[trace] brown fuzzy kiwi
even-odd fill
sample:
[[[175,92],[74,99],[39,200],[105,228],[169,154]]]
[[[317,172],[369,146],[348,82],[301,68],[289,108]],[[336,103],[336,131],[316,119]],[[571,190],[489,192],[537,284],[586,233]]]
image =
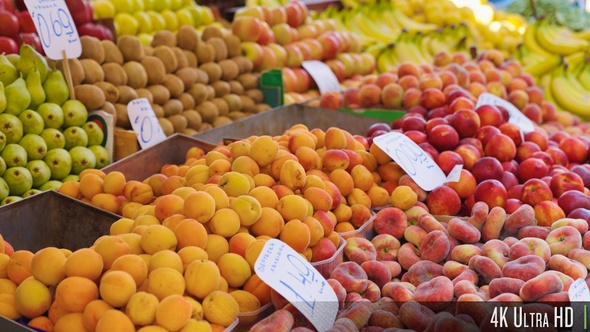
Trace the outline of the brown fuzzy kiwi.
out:
[[[203,122],[199,130],[199,132],[202,132],[213,129],[213,127],[210,123],[204,122]]]
[[[182,94],[185,90],[185,87],[183,82],[180,78],[175,75],[171,74],[166,74],[168,75],[165,75],[164,79],[161,84],[165,86],[169,91],[172,98],[176,98]]]
[[[241,55],[241,41],[239,37],[233,34],[230,34],[223,37],[224,42],[225,42],[228,53],[228,57],[232,58],[232,57]]]
[[[123,85],[127,85],[128,79],[127,72],[124,70],[122,65],[112,62],[114,63],[103,63],[102,67],[105,77],[105,81],[111,83],[116,86]]]
[[[166,69],[166,73],[171,73],[176,70],[178,66],[178,62],[172,48],[164,45],[162,45],[155,48],[153,55],[160,58]]]
[[[138,96],[138,98],[146,98],[151,103],[149,104],[153,104],[153,96],[151,92],[148,89],[144,88],[139,88],[141,89],[136,89],[136,92]]]
[[[180,114],[183,112],[183,106],[181,102],[177,99],[171,99],[162,105],[165,115],[165,117],[169,117],[173,115]]]
[[[187,66],[190,67],[197,67],[198,65],[198,60],[196,54],[192,51],[183,50],[184,55],[185,54],[187,61]]]
[[[105,80],[104,79],[104,72],[101,66],[95,60],[91,59],[81,59],[80,62],[84,71],[84,78],[83,83],[91,84]]]
[[[253,64],[251,60],[243,56],[237,56],[230,58],[235,61],[239,68],[241,74],[251,73],[253,69]]]
[[[178,47],[173,47],[172,50],[174,53],[177,60],[177,66],[176,70],[183,68],[188,67],[188,60],[183,50]]]
[[[182,132],[184,135],[193,136],[197,134],[198,132],[197,130],[190,128],[185,128]]]
[[[187,127],[188,125],[188,120],[181,114],[178,114],[168,117],[168,120],[172,123],[174,128],[174,132],[179,133],[183,132]]]
[[[208,91],[207,86],[204,85],[200,83],[196,83],[187,91],[193,98],[196,106],[207,100],[208,96]]]
[[[229,111],[229,107],[226,101],[222,98],[215,98],[210,101],[213,103],[217,106],[219,115],[228,115]]]
[[[164,105],[170,98],[170,93],[168,89],[165,86],[161,85],[152,85],[147,87],[148,90],[152,93],[154,102],[155,104]]]
[[[123,65],[123,68],[127,74],[128,78],[127,86],[128,85],[133,88],[137,89],[146,87],[148,84],[148,75],[146,70],[141,63],[134,61],[129,61]]]
[[[182,113],[182,114],[187,120],[188,127],[195,130],[199,130],[201,126],[202,122],[202,118],[200,114],[200,113],[194,110],[187,110]]]
[[[124,85],[120,85],[122,86],[118,86],[119,94],[119,98],[116,103],[124,104],[126,105],[131,101],[138,98],[138,95],[135,89],[130,87],[131,86]]]
[[[109,63],[113,62],[122,65],[124,61],[123,55],[115,43],[109,40],[101,40],[101,45],[102,45],[105,56],[104,63]]]
[[[254,113],[258,113],[266,111],[272,109],[272,107],[270,105],[262,103],[255,105],[255,109]]]
[[[119,89],[114,85],[110,83],[105,81],[106,82],[98,82],[94,84],[97,87],[101,89],[104,94],[106,101],[113,103],[115,103],[119,98]],[[78,94],[76,91],[76,96],[78,100]]]
[[[229,117],[234,121],[236,121],[242,119],[246,117],[246,114],[242,112],[239,111],[229,112],[228,117]]]
[[[160,59],[154,56],[146,56],[142,59],[141,64],[144,68],[147,74],[148,82],[149,85],[159,84],[163,81],[166,74],[166,69],[164,65]]]
[[[222,78],[224,81],[228,81],[228,82],[237,78],[239,74],[239,68],[236,62],[232,60],[226,60],[228,59],[224,60],[223,60],[218,63],[221,68],[222,72]]]
[[[173,32],[166,30],[160,30],[155,33],[152,40],[151,45],[152,47],[156,48],[159,46],[164,45],[170,47],[175,47],[177,44],[177,40],[176,36]]]
[[[242,102],[242,111],[245,112],[253,112],[255,108],[255,103],[253,99],[249,97],[244,95],[240,95],[240,98]]]
[[[134,36],[124,35],[117,38],[117,45],[123,56],[124,62],[133,61],[141,61],[145,54],[143,46],[138,38]]]
[[[127,104],[118,103],[114,105],[116,110],[116,120],[115,125],[124,129],[131,129],[131,125],[129,119],[127,111]]]
[[[154,47],[153,47],[150,45],[143,45],[144,51],[144,56],[148,55],[152,56],[154,52]]]
[[[158,120],[163,131],[166,136],[169,136],[173,134],[174,132],[174,127],[172,123],[167,119],[165,118],[158,118]]]
[[[93,85],[87,84],[83,84],[75,87],[74,89],[77,99],[84,104],[89,111],[98,109],[106,102],[105,95],[102,90],[98,87]]]
[[[209,44],[213,45],[213,46],[215,50],[215,62],[218,62],[227,59],[228,55],[228,52],[227,47],[225,43],[222,38],[217,37],[213,37],[205,41]]]
[[[194,98],[189,93],[185,92],[178,96],[178,98],[176,99],[180,100],[183,105],[183,110],[190,110],[194,108],[195,104]]]
[[[242,109],[242,102],[241,98],[237,95],[233,94],[228,94],[222,97],[227,103],[229,108],[229,112],[236,111],[241,111]]]
[[[175,74],[183,83],[186,90],[193,86],[196,82],[198,77],[198,69],[190,67],[186,67],[176,71]]]
[[[101,65],[105,60],[105,52],[101,44],[99,39],[95,37],[85,35],[80,37],[81,46],[82,50],[81,54],[79,58],[82,59],[88,58],[96,60]]]
[[[209,79],[209,83],[212,83],[217,81],[221,78],[222,72],[221,68],[218,63],[210,62],[208,63],[202,64],[199,68],[207,73]]]
[[[202,64],[214,61],[216,56],[215,55],[215,50],[214,46],[208,43],[204,42],[201,42],[197,44],[197,45],[195,52],[199,64]]]
[[[206,26],[201,35],[201,38],[203,41],[207,41],[211,38],[216,37],[220,38],[224,35],[223,34],[222,30],[218,27],[214,26]]]
[[[68,59],[68,62],[72,79],[72,84],[75,86],[80,84],[83,82],[85,78],[85,74],[84,69],[81,64],[79,59],[75,58],[71,59]],[[56,66],[60,71],[65,72],[63,68],[63,61],[57,61]]]
[[[160,105],[152,103],[152,109],[153,109],[155,114],[157,118],[161,118],[165,117],[165,115],[164,108]]]
[[[219,116],[217,108],[212,102],[206,101],[196,107],[196,111],[200,113],[203,120],[205,122],[212,124],[215,119]]]
[[[253,89],[258,87],[258,79],[256,75],[249,73],[245,73],[247,74],[242,74],[237,77],[237,81],[239,81],[242,85],[245,90]]]
[[[114,105],[115,104],[107,101],[103,104],[102,109],[102,110],[111,115],[116,119],[116,110]]]
[[[214,128],[215,128],[232,123],[233,121],[232,119],[226,116],[218,116],[212,124]]]
[[[230,93],[230,85],[228,82],[222,81],[221,80],[213,83],[211,85],[215,91],[215,97],[222,97],[227,94]]]
[[[264,99],[262,91],[261,91],[258,89],[248,89],[250,90],[246,90],[245,94],[252,99],[253,99],[256,104],[262,103],[263,99]]]
[[[210,83],[208,74],[203,70],[199,69],[197,69],[197,78],[196,83],[206,84]]]
[[[187,25],[179,27],[176,33],[176,38],[177,46],[184,50],[193,51],[196,47],[196,46],[199,41],[199,34],[197,30],[192,26]]]
[[[238,95],[242,95],[246,92],[245,91],[241,83],[235,80],[231,81],[229,81],[230,89],[230,93],[233,93]]]
[[[207,100],[211,101],[214,97],[215,99],[215,91],[213,87],[214,86],[208,85],[206,87],[208,93]]]

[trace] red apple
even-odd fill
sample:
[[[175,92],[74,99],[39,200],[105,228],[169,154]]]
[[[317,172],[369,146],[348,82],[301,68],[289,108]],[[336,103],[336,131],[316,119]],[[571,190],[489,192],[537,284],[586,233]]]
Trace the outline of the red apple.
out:
[[[17,54],[19,53],[19,49],[18,45],[12,38],[8,37],[0,36],[0,53],[13,54]]]
[[[0,11],[0,36],[13,37],[17,36],[19,32],[19,23],[18,18],[14,14],[10,12],[5,10],[6,11]]]

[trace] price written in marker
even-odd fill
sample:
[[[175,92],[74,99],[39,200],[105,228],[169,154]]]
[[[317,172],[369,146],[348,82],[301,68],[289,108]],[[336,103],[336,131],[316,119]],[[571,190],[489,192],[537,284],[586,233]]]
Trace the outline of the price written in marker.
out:
[[[298,253],[282,241],[275,239],[270,239],[265,244],[255,264],[255,271],[261,279],[295,306],[320,332],[325,331],[333,326],[338,309],[338,300],[332,288],[318,271]]]
[[[138,136],[138,140],[142,149],[145,149],[165,140],[166,136],[163,131],[157,118],[147,98],[140,98],[132,101],[127,105],[128,116],[134,131]]]
[[[569,298],[571,302],[590,302],[590,291],[587,285],[585,280],[580,278],[574,281],[568,290]]]
[[[57,60],[63,59],[63,51],[65,51],[67,58],[78,58],[81,54],[82,49],[80,39],[74,21],[64,0],[25,0],[25,4],[31,16],[41,41],[45,53],[50,59]]]
[[[328,65],[323,62],[315,60],[310,60],[302,62],[302,66],[310,75],[316,83],[321,94],[329,92],[340,92],[340,85],[338,79]]]
[[[397,132],[391,132],[376,137],[372,140],[376,145],[392,158],[423,190],[430,191],[449,182],[458,182],[463,165],[456,165],[451,171],[447,177],[442,170],[426,152],[419,146],[405,135]]]
[[[533,122],[521,112],[511,103],[495,95],[486,92],[481,94],[478,99],[475,108],[485,105],[502,106],[508,111],[509,115],[509,122],[514,124],[521,128],[521,131],[525,133],[531,132],[535,130],[535,126]]]

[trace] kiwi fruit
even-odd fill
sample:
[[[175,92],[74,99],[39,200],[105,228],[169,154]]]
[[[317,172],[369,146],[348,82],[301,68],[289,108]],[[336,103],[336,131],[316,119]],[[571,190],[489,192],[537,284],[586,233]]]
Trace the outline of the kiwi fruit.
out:
[[[229,94],[231,88],[229,83],[224,81],[217,81],[211,84],[211,85],[215,91],[215,97],[222,97],[225,95]]]
[[[104,63],[102,66],[103,71],[105,76],[104,81],[111,83],[116,86],[123,85],[127,85],[128,79],[127,72],[124,70],[122,65],[112,62],[114,63]]]
[[[219,115],[217,108],[213,103],[209,101],[205,101],[196,107],[196,111],[199,112],[204,122],[206,122],[212,124],[213,122]]]
[[[117,38],[117,45],[123,56],[124,62],[133,61],[141,61],[145,54],[143,46],[138,38],[134,36],[124,35]]]
[[[125,85],[120,85],[122,86],[118,86],[119,94],[119,98],[116,103],[124,104],[126,105],[131,101],[138,98],[138,95],[135,89],[134,89],[129,86]]]
[[[183,50],[177,47],[173,47],[172,50],[174,53],[177,60],[177,66],[176,70],[183,68],[188,67],[188,60]]]
[[[171,47],[164,45],[160,45],[155,48],[153,55],[157,57],[161,60],[164,65],[166,69],[166,73],[171,73],[175,71],[178,67],[178,63],[174,52]]]
[[[205,41],[209,44],[214,46],[215,51],[215,62],[218,62],[227,59],[228,55],[228,52],[227,47],[223,39],[219,37],[213,37]]]
[[[202,132],[213,129],[213,127],[210,123],[204,122],[203,122],[199,130],[199,132]]]
[[[233,94],[228,94],[222,97],[227,103],[229,108],[229,112],[236,111],[241,111],[242,109],[242,102],[241,98],[237,95]]]
[[[172,98],[176,98],[182,94],[185,90],[185,86],[181,78],[177,77],[176,75],[170,74],[166,74],[162,83],[169,91]]]
[[[123,65],[123,68],[127,74],[128,78],[127,85],[135,89],[143,88],[147,86],[148,82],[148,75],[145,69],[141,63],[134,61],[129,61]]]
[[[231,58],[231,59],[235,61],[239,68],[240,74],[244,74],[252,72],[253,68],[253,64],[251,60],[243,56],[236,56]]]
[[[161,105],[152,103],[152,109],[153,109],[155,114],[157,118],[161,118],[166,116],[165,115],[164,109]]]
[[[199,68],[207,73],[209,83],[212,83],[217,81],[221,78],[222,74],[222,70],[219,64],[213,62],[209,62],[201,65]]]
[[[99,63],[92,59],[81,59],[80,63],[84,71],[84,79],[82,83],[92,84],[97,82],[104,81],[104,72],[102,68]]]
[[[186,128],[181,132],[184,134],[189,136],[193,136],[197,134],[198,132],[197,130],[190,128]]]
[[[229,111],[229,107],[226,101],[222,98],[215,98],[210,101],[215,104],[218,110],[218,114],[221,115],[228,115]]]
[[[190,67],[196,67],[198,66],[198,62],[196,54],[192,51],[183,50],[184,55],[185,54],[187,61],[187,66]]]
[[[124,60],[123,56],[121,52],[115,43],[109,40],[101,40],[100,42],[103,48],[103,49],[105,56],[104,63],[111,63],[111,62],[119,64],[123,64]]]
[[[186,90],[193,86],[196,82],[198,77],[198,69],[190,67],[186,67],[176,71],[175,74],[183,83],[183,84]]]
[[[213,87],[214,86],[208,85],[206,86],[207,92],[207,100],[209,100],[209,101],[215,98],[215,91]]]
[[[199,35],[197,31],[194,27],[187,25],[179,27],[176,33],[176,45],[184,50],[194,51],[199,41]]]
[[[147,87],[147,89],[151,92],[153,96],[153,100],[155,104],[164,105],[170,98],[170,93],[168,89],[164,86],[159,84],[160,85],[152,85]]]
[[[156,48],[159,46],[165,45],[163,46],[173,47],[177,46],[177,39],[176,35],[172,32],[167,30],[160,30],[155,33],[152,40],[151,45],[152,47]]]
[[[207,26],[203,31],[201,37],[202,41],[207,41],[211,38],[218,37],[216,38],[221,38],[223,35],[222,31],[219,27],[213,26]]]
[[[245,91],[241,83],[237,81],[233,80],[234,81],[229,81],[230,89],[230,93],[233,93],[238,95],[242,95],[246,92]]]
[[[153,47],[150,45],[145,45],[143,46],[144,50],[144,56],[147,55],[153,55],[154,51],[154,47]]]
[[[198,69],[197,69],[197,78],[196,83],[207,84],[210,82],[208,74],[204,70]]]
[[[75,86],[74,91],[76,95],[76,99],[83,103],[89,111],[98,109],[106,102],[105,95],[102,90],[98,87],[94,85],[88,84],[83,84]]]
[[[85,77],[85,74],[84,69],[81,64],[79,59],[75,58],[71,59],[67,59],[70,70],[72,80],[72,84],[75,86],[80,84],[84,81]],[[63,61],[57,61],[56,66],[60,71],[65,72],[63,66]]]
[[[202,42],[198,43],[195,51],[197,58],[198,64],[202,64],[214,61],[216,56],[215,55],[215,49],[213,45],[205,42]]]
[[[178,96],[178,98],[176,99],[180,100],[183,105],[183,110],[189,110],[193,109],[195,105],[195,101],[193,97],[189,93],[185,92]]]
[[[242,74],[237,77],[237,81],[240,82],[245,90],[254,89],[258,87],[258,78],[256,75],[249,73],[245,73],[247,74]]]
[[[195,105],[199,105],[200,104],[208,99],[208,91],[207,86],[204,85],[200,83],[196,83],[187,91],[193,98]]]
[[[104,81],[102,82],[98,82],[93,85],[95,86],[102,90],[103,93],[106,100],[107,101],[113,103],[117,102],[119,98],[119,89],[114,85],[108,82]],[[78,94],[76,91],[76,95],[78,98]]]
[[[255,105],[255,109],[254,113],[258,113],[269,110],[272,108],[270,105],[262,103]]]
[[[225,59],[227,60],[222,60],[218,63],[221,68],[222,72],[222,76],[221,77],[224,81],[228,81],[228,82],[237,78],[239,74],[239,68],[236,62],[232,60],[229,60]]]
[[[164,110],[165,117],[168,117],[173,115],[180,114],[183,112],[183,107],[182,102],[181,102],[177,99],[171,99],[167,101],[162,105],[162,106]]]
[[[102,46],[99,39],[95,37],[85,35],[80,37],[81,46],[82,50],[81,54],[79,58],[82,59],[93,59],[101,65],[105,60],[105,51]]]
[[[242,55],[241,54],[241,41],[239,37],[233,34],[229,34],[229,35],[223,37],[224,42],[225,42],[228,53],[228,57],[232,58],[233,57]]]
[[[187,119],[187,123],[188,127],[195,130],[199,130],[201,126],[202,122],[202,118],[199,112],[198,112],[194,110],[187,110],[182,113],[183,116]]]
[[[228,117],[234,121],[236,121],[245,118],[247,115],[245,113],[238,111],[233,111],[235,112],[230,112],[228,115]]]
[[[176,114],[169,117],[168,118],[168,119],[172,124],[174,128],[174,132],[178,133],[182,132],[187,128],[188,124],[188,120],[181,114]]]
[[[124,129],[131,129],[131,125],[129,119],[127,111],[127,105],[128,104],[118,103],[113,106],[115,106],[116,114],[116,120],[115,125]]]
[[[173,134],[174,132],[174,127],[172,123],[167,119],[165,118],[158,118],[158,120],[163,131],[166,136],[169,136]]]
[[[245,112],[253,112],[255,108],[255,104],[256,105],[253,99],[249,97],[244,95],[240,95],[240,98],[242,102],[242,111]]]
[[[164,65],[160,59],[154,56],[144,56],[141,62],[141,64],[144,68],[147,74],[148,82],[149,85],[159,84],[163,81],[166,74],[166,69]]]
[[[262,91],[261,91],[258,89],[248,89],[250,90],[246,90],[245,94],[252,99],[253,99],[256,104],[262,103],[263,99],[264,99]]]
[[[136,92],[138,96],[138,98],[146,98],[151,103],[149,104],[153,104],[153,96],[151,92],[148,89],[144,88],[139,88],[141,89],[136,89]]]
[[[102,109],[102,110],[108,114],[112,115],[115,120],[116,118],[116,110],[114,105],[115,104],[107,101],[103,104]]]

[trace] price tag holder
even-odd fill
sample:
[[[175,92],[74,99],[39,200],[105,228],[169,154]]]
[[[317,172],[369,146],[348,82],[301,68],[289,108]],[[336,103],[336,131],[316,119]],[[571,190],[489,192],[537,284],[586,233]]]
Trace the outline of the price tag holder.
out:
[[[145,149],[165,140],[166,136],[163,131],[155,114],[147,98],[140,98],[130,101],[127,107],[128,116],[134,132],[137,133],[139,143],[142,149]]]
[[[484,105],[502,106],[508,111],[509,115],[509,122],[515,124],[520,127],[523,132],[526,133],[531,132],[535,130],[535,126],[533,122],[528,118],[510,102],[490,93],[485,92],[480,95],[477,101],[475,108]]]
[[[340,90],[340,84],[337,78],[328,65],[323,62],[315,60],[310,60],[302,62],[302,66],[310,75],[316,83],[321,94],[333,91],[338,93]]]
[[[418,145],[408,137],[398,132],[391,132],[376,137],[372,140],[376,145],[392,158],[423,190],[430,191],[448,182],[458,182],[463,164],[456,165],[451,171],[447,177],[442,170],[426,152]]]
[[[255,264],[255,271],[261,279],[294,305],[320,332],[325,331],[333,326],[339,306],[337,297],[332,288],[318,271],[298,253],[282,241],[275,239],[270,239],[265,244]]]
[[[574,281],[570,287],[568,291],[569,298],[571,302],[590,302],[590,291],[584,279],[581,278]]]
[[[31,16],[39,36],[46,55],[51,59],[56,60],[60,60],[64,58],[76,58],[80,57],[82,50],[80,39],[73,19],[64,0],[24,0],[25,4]]]

